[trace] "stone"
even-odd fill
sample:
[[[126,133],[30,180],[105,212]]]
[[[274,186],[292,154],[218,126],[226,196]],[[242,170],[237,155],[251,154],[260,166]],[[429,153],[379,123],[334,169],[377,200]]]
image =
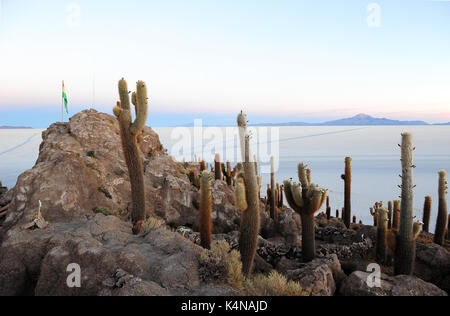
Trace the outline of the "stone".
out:
[[[406,276],[402,275],[394,277],[391,277],[381,273],[381,287],[369,287],[367,280],[371,278],[371,274],[362,271],[358,271],[353,273],[344,280],[340,288],[339,293],[342,296],[448,296],[445,292],[433,284],[424,281],[414,276]]]

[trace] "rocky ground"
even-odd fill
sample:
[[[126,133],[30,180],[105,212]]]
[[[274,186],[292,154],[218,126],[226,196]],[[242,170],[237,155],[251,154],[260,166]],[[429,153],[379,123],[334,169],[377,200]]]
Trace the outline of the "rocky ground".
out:
[[[131,196],[129,179],[121,148],[118,125],[114,117],[91,110],[79,113],[67,123],[56,123],[44,132],[38,160],[33,168],[20,176],[16,186],[9,191],[0,190],[0,209],[7,207],[3,217],[0,211],[0,295],[215,295],[230,296],[243,294],[242,290],[225,282],[205,278],[204,257],[206,251],[199,247],[198,226],[199,191],[189,180],[190,170],[198,170],[199,165],[178,163],[168,156],[157,135],[149,128],[145,128],[141,149],[145,165],[145,178],[147,202],[147,215],[155,221],[144,233],[138,236],[132,235],[129,214]],[[274,270],[301,285],[305,295],[318,296],[356,296],[367,295],[385,296],[408,295],[446,295],[450,290],[450,255],[448,249],[429,242],[432,236],[423,233],[418,243],[415,276],[392,277],[392,267],[383,267],[382,288],[368,288],[367,283],[367,266],[374,261],[374,246],[376,242],[376,229],[370,226],[355,225],[348,231],[339,219],[327,220],[323,213],[316,218],[317,259],[310,263],[301,263],[301,222],[299,216],[287,208],[281,210],[278,220],[274,222],[268,217],[263,200],[261,206],[261,233],[254,272],[267,274]],[[214,181],[213,186],[213,212],[214,240],[228,242],[232,250],[238,248],[240,212],[234,205],[233,189],[223,181]],[[82,272],[82,288],[67,288],[67,266],[72,263],[80,264]],[[42,204],[41,213],[46,225],[37,221],[40,200]]]

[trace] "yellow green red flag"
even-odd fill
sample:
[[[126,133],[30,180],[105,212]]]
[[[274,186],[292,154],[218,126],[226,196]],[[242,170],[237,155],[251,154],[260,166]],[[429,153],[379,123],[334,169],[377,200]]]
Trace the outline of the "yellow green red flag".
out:
[[[67,114],[69,114],[68,107],[68,102],[67,95],[64,83],[64,82],[63,80],[62,87],[62,96],[64,103],[65,110]]]

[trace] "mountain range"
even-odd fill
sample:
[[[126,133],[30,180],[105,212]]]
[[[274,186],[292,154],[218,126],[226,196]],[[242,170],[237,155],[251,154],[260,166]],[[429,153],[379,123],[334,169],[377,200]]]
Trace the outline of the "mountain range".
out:
[[[385,118],[377,118],[370,116],[366,114],[359,114],[353,117],[336,120],[320,123],[291,122],[281,123],[272,123],[252,124],[252,126],[404,126],[437,125],[450,125],[450,122],[446,123],[438,124],[431,124],[424,121],[409,121],[393,120]]]
[[[8,126],[0,126],[0,129],[31,129],[31,127],[24,127],[16,126],[18,127]]]

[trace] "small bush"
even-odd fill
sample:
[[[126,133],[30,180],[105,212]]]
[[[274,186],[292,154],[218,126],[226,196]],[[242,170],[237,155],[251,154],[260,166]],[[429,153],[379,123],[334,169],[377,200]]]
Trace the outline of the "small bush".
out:
[[[111,216],[115,215],[114,212],[109,209],[110,208],[104,207],[97,207],[93,209],[94,213],[98,214],[102,214],[106,216]]]
[[[225,241],[219,241],[212,244],[210,251],[206,250],[202,253],[200,260],[200,273],[201,277],[204,282],[213,281],[218,281],[223,282],[235,288],[241,288],[244,280],[244,277],[242,273],[242,264],[239,252],[234,250],[230,252],[230,245]]]
[[[298,282],[291,281],[287,281],[286,277],[285,277],[276,271],[272,271],[268,276],[260,275],[256,275],[250,279],[247,279],[242,290],[242,294],[248,296],[264,296],[268,297],[273,296],[304,296],[308,295],[303,290],[301,286]]]
[[[165,228],[166,225],[164,221],[153,217],[150,217],[144,221],[141,231],[140,235],[147,235],[150,231],[155,230],[161,228]]]

